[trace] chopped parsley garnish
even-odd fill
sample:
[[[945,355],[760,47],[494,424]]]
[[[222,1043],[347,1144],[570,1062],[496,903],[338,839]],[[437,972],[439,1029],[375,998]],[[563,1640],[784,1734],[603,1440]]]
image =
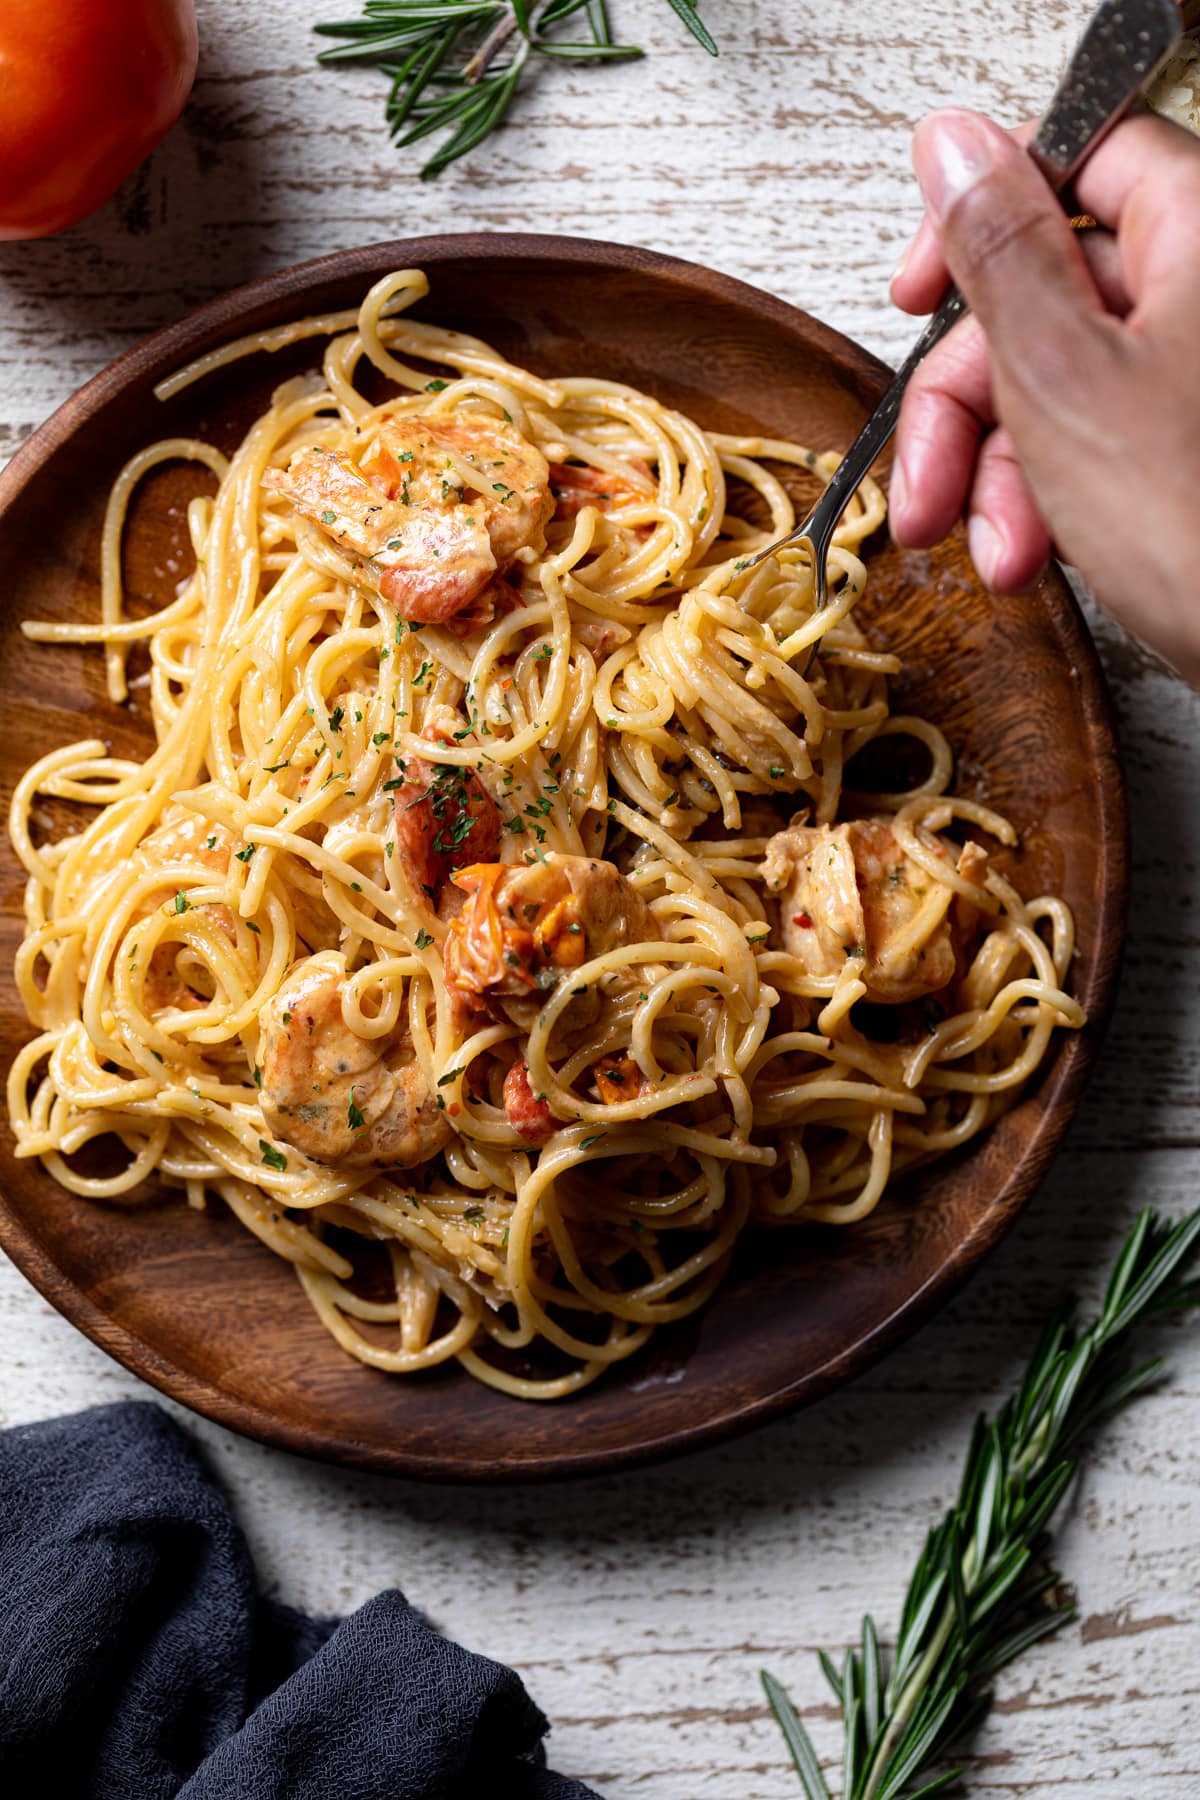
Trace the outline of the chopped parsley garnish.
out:
[[[249,864],[255,852],[257,845],[251,844],[244,847],[242,850],[235,853],[235,859],[244,864]]]
[[[335,734],[340,733],[341,726],[345,716],[345,708],[339,705],[333,709],[329,716],[329,724],[331,732]]]
[[[389,741],[389,733],[385,731],[380,731],[372,734],[372,745],[377,748]]]
[[[274,773],[291,766],[291,760],[289,759],[272,765],[266,765],[263,772],[268,773]],[[212,848],[212,841],[210,841],[209,848]]]
[[[422,927],[416,935],[415,942],[417,950],[423,950],[429,947],[434,941],[433,936]]]
[[[262,1084],[262,1072],[260,1066],[255,1064],[252,1071],[254,1082],[256,1087],[261,1088]]]
[[[336,523],[337,516],[335,512],[326,510],[320,514],[320,522],[326,525],[332,525]]]
[[[426,384],[425,391],[433,393],[437,393],[443,391],[449,384],[444,379],[438,378],[430,381]]]
[[[348,1104],[348,1125],[351,1130],[356,1131],[363,1129],[366,1123],[365,1115],[355,1102],[354,1091],[352,1087]]]
[[[465,1073],[465,1065],[446,1072],[443,1076],[438,1079],[437,1086],[440,1088],[450,1085]]]
[[[287,1159],[285,1155],[265,1139],[260,1138],[259,1143],[262,1162],[268,1167],[281,1172],[287,1169]]]
[[[580,1141],[579,1147],[585,1150],[589,1148],[606,1135],[603,1130]]]
[[[484,1217],[484,1213],[482,1208],[478,1206],[473,1206],[465,1209],[463,1215],[464,1221],[475,1223],[483,1222]]]
[[[174,902],[174,910],[176,914],[182,914],[189,910],[190,903],[185,893],[181,891],[175,895]]]

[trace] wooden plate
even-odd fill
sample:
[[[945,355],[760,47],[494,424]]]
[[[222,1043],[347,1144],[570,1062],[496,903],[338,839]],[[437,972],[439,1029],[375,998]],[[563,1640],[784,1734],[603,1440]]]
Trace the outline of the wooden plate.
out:
[[[912,1180],[856,1229],[775,1231],[750,1240],[717,1302],[579,1397],[540,1406],[511,1401],[450,1367],[409,1379],[372,1372],[343,1354],[317,1322],[288,1268],[218,1209],[202,1215],[159,1192],[132,1208],[77,1200],[5,1144],[0,1152],[0,1243],[42,1293],[107,1352],[178,1400],[227,1426],[281,1446],[357,1466],[436,1479],[496,1481],[587,1473],[694,1448],[827,1392],[907,1334],[1003,1234],[1047,1167],[1079,1096],[1114,987],[1127,893],[1126,819],[1109,703],[1086,627],[1057,571],[1028,599],[997,602],[981,592],[959,541],[930,556],[876,547],[863,620],[906,660],[898,704],[938,720],[958,752],[958,790],[996,804],[1021,830],[1020,887],[1065,895],[1079,924],[1073,987],[1092,1017],[1084,1033],[1062,1035],[1037,1084],[976,1148]],[[21,617],[97,616],[99,528],[108,487],[128,454],[158,436],[198,434],[230,449],[280,378],[317,363],[314,345],[234,364],[161,406],[152,384],[198,353],[252,329],[352,304],[390,268],[425,267],[434,290],[419,313],[488,338],[512,358],[546,375],[588,372],[635,383],[714,428],[788,436],[820,449],[846,445],[889,375],[864,351],[788,305],[702,268],[636,250],[568,238],[482,235],[409,240],[342,253],[275,274],[219,299],[125,354],[62,407],[0,474],[0,559],[6,597],[0,627],[3,767],[9,780],[52,745],[96,734],[139,756],[150,738],[146,711],[112,707],[104,693],[101,653],[28,645],[17,628]],[[198,472],[171,464],[146,482],[139,495],[125,563],[132,603],[160,604],[187,567],[182,512]],[[6,1064],[29,1034],[9,973],[20,934],[22,874],[4,838],[0,963],[0,1044]]]

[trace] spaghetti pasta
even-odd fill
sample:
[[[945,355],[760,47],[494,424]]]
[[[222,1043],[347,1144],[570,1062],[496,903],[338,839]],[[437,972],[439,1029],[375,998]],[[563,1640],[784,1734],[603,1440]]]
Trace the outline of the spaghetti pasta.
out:
[[[885,518],[882,491],[867,480],[837,530],[822,611],[802,546],[751,567],[752,554],[794,525],[787,468],[828,476],[838,459],[775,440],[721,436],[622,384],[580,376],[548,381],[507,362],[481,341],[410,317],[426,278],[409,270],[380,281],[360,307],[227,345],[163,384],[168,396],[232,357],[324,337],[321,373],[285,382],[230,459],[203,443],[170,438],[141,452],[118,477],[103,534],[101,621],[25,625],[38,641],[102,645],[111,697],[124,698],[129,646],[146,643],[155,745],[143,762],[112,757],[97,739],[58,748],[25,772],[11,802],[11,837],[29,875],[16,981],[37,1034],[13,1063],[7,1097],[19,1149],[75,1194],[116,1205],[153,1177],[201,1208],[217,1199],[294,1270],[320,1320],[348,1352],[376,1368],[409,1373],[453,1358],[480,1380],[524,1398],[551,1398],[577,1390],[713,1295],[746,1224],[851,1223],[868,1215],[895,1174],[964,1144],[1010,1103],[1061,1029],[1084,1019],[1065,987],[1074,927],[1061,899],[1022,900],[979,840],[1016,841],[1007,820],[949,792],[953,759],[935,726],[888,710],[896,659],[873,648],[852,617],[867,578],[861,551]],[[219,484],[187,511],[196,569],[151,618],[128,619],[121,598],[121,538],[135,485],[162,460],[202,464]],[[916,739],[929,771],[903,793],[849,792],[846,766],[871,741]],[[92,809],[72,835],[41,842],[33,820],[39,794]],[[92,1140],[120,1148],[114,1173],[79,1155]]]

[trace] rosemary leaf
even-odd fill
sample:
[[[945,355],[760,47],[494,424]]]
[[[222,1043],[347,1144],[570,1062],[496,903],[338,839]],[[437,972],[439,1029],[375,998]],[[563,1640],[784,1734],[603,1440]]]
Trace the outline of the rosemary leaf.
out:
[[[458,130],[421,171],[421,179],[433,179],[452,161],[466,154],[485,138],[502,119],[512,100],[520,72],[519,64],[492,85],[485,104],[481,109],[463,115]]]
[[[595,42],[601,45],[611,44],[612,38],[605,0],[586,0],[586,8],[589,21],[591,25]]]
[[[537,42],[533,46],[540,54],[578,60],[607,61],[638,59],[645,54],[638,46],[589,43],[559,43]]]
[[[714,57],[719,54],[718,46],[700,19],[696,9],[696,0],[668,0],[668,4],[681,20],[698,43]]]
[[[843,1688],[841,1679],[831,1659],[824,1651],[820,1650],[817,1654],[820,1667],[840,1707],[844,1705]]]
[[[809,1800],[832,1800],[810,1739],[786,1692],[774,1677],[764,1670],[761,1679],[769,1703],[787,1743]]]

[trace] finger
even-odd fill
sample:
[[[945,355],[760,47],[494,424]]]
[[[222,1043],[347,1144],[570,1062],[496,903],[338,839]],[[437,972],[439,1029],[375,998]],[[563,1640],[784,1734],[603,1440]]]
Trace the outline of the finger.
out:
[[[1120,250],[1115,235],[1099,227],[1083,231],[1079,236],[1080,245],[1092,279],[1107,311],[1119,318],[1125,318],[1133,308],[1133,301],[1125,281]]]
[[[950,280],[949,270],[934,227],[927,213],[922,219],[891,280],[889,291],[892,301],[900,310],[917,315],[929,314],[940,304]],[[1026,122],[1008,132],[1014,141],[1025,147],[1036,129],[1034,122]]]
[[[890,297],[899,309],[909,314],[923,316],[935,310],[944,296],[950,277],[935,231],[927,216],[922,221],[891,282]],[[1081,249],[1106,310],[1124,318],[1132,308],[1133,302],[1126,283],[1115,234],[1097,227],[1078,232]]]
[[[1200,265],[1200,143],[1189,131],[1161,118],[1145,115],[1124,121],[1101,144],[1076,179],[1080,202],[1103,224],[1118,232],[1125,286],[1135,297],[1147,292],[1171,300],[1185,287],[1193,297]]]
[[[889,291],[893,303],[901,310],[914,315],[923,315],[934,311],[940,303],[950,280],[948,269],[933,225],[926,214],[922,219],[891,280]]]
[[[986,331],[995,363],[1006,368],[1016,389],[1040,409],[1044,396],[1077,374],[1100,335],[1094,329],[1103,307],[1079,246],[1054,196],[1031,161],[998,126],[977,114],[954,110],[934,114],[919,126],[913,140],[914,165],[953,277]],[[1037,332],[1029,332],[1030,295],[1037,295]]]
[[[987,434],[978,457],[967,513],[968,544],[975,567],[988,588],[999,594],[1017,594],[1032,586],[1051,554],[1051,540],[1019,463],[1010,436],[1001,428]]]
[[[941,540],[961,516],[969,493],[982,434],[994,422],[990,363],[986,343],[978,321],[968,316],[926,357],[909,382],[897,424],[895,461],[889,496],[890,526],[896,541],[910,547],[927,547]]]

